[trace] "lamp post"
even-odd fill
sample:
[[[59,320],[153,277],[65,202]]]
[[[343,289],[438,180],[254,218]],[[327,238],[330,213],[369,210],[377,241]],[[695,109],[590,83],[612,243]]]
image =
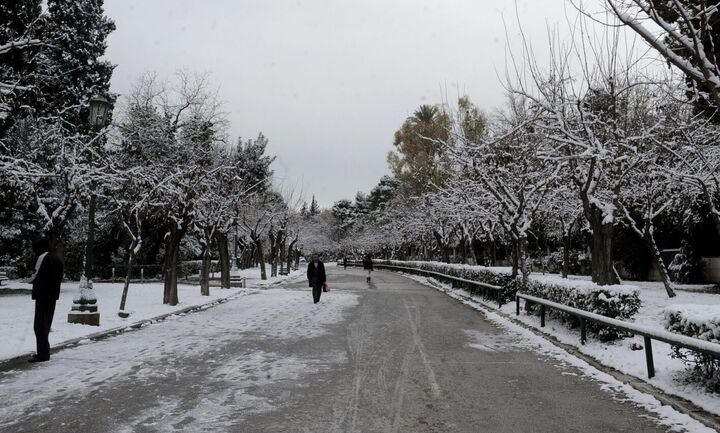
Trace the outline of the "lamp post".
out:
[[[79,293],[74,297],[71,311],[68,315],[68,322],[88,325],[99,326],[99,312],[97,306],[97,298],[92,284],[94,257],[93,251],[94,245],[96,199],[95,192],[91,191],[88,210],[88,231],[85,249],[85,257],[83,271],[79,286]],[[104,128],[108,123],[112,109],[112,104],[105,98],[101,96],[96,96],[90,99],[87,122],[91,129],[96,130]]]

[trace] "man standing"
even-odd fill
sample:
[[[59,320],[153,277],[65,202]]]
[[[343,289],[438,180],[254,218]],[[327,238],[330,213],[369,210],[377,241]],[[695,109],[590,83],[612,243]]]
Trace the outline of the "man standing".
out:
[[[313,297],[314,303],[317,304],[320,299],[322,291],[326,283],[326,275],[324,265],[320,260],[317,254],[312,255],[311,263],[308,265],[307,276],[309,282],[309,286],[312,287]]]
[[[55,253],[50,251],[50,246],[47,238],[40,238],[33,243],[33,251],[38,256],[35,267],[35,272],[29,281],[32,285],[32,298],[35,302],[34,330],[37,342],[37,354],[31,358],[29,362],[41,362],[48,361],[50,357],[49,333],[51,328],[56,304],[60,293],[60,286],[63,276],[63,263]]]

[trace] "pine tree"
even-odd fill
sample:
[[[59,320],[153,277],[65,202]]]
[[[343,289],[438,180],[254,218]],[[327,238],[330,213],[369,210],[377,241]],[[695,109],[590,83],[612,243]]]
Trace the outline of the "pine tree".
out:
[[[37,66],[36,55],[41,47],[40,40],[43,25],[41,0],[19,0],[17,1],[0,3],[0,47],[7,47],[6,51],[0,54],[0,137],[4,136],[14,120],[22,115],[27,115],[30,107],[34,106],[33,99],[35,87],[38,78],[36,72]]]
[[[312,216],[318,215],[320,212],[319,206],[316,200],[314,195],[313,194],[311,204],[309,210],[309,215]]]
[[[274,171],[270,168],[276,157],[266,155],[268,140],[263,133],[259,133],[256,139],[249,139],[243,142],[242,138],[238,138],[235,154],[239,165],[244,172],[243,179],[246,188],[252,188],[254,192],[261,193],[267,191],[271,185],[271,181]]]
[[[103,59],[107,45],[107,37],[115,28],[115,24],[104,15],[103,6],[104,0],[48,0],[48,12],[46,37],[50,47],[43,52],[47,59],[44,73],[47,77],[42,86],[42,92],[45,99],[44,115],[54,116],[59,115],[64,120],[74,125],[82,125],[82,110],[92,96],[101,95],[113,100],[109,92],[111,76],[115,65]]]

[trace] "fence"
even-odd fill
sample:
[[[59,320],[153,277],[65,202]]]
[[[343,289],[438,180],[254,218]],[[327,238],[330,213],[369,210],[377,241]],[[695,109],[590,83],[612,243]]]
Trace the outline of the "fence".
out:
[[[374,264],[374,268],[379,269],[386,269],[395,270],[418,275],[430,276],[440,281],[450,283],[454,288],[457,285],[470,288],[473,294],[478,291],[484,296],[489,298],[493,296],[501,308],[505,300],[502,287],[477,281],[469,280],[444,274],[438,272],[408,267],[382,264]],[[348,266],[362,266],[362,262],[356,261],[347,261]]]
[[[720,359],[720,344],[713,343],[706,341],[644,326],[607,317],[537,297],[517,292],[516,297],[516,315],[520,315],[520,298],[540,305],[540,327],[545,327],[545,319],[546,307],[556,309],[575,316],[579,319],[580,323],[581,344],[585,344],[587,339],[586,330],[586,324],[587,320],[630,333],[636,335],[644,336],[644,346],[649,379],[655,376],[654,362],[652,350],[652,340],[662,341],[676,347],[688,349]]]
[[[655,374],[654,362],[652,350],[652,340],[661,341],[676,347],[687,349],[708,355],[720,361],[720,344],[710,342],[698,339],[611,318],[537,297],[518,292],[515,297],[516,307],[516,315],[520,315],[520,298],[540,305],[540,315],[541,327],[545,326],[546,308],[553,308],[575,316],[580,320],[580,334],[581,344],[585,344],[587,339],[586,320],[598,323],[636,335],[643,335],[647,369],[649,378],[653,378]],[[450,276],[437,272],[402,266],[375,264],[374,268],[382,268],[416,274],[431,276],[441,281],[446,281],[452,284],[459,283],[463,285],[469,285],[481,288],[485,295],[495,291],[499,299],[498,303],[501,308],[503,304],[502,287]],[[362,266],[362,262],[348,261],[349,266]]]

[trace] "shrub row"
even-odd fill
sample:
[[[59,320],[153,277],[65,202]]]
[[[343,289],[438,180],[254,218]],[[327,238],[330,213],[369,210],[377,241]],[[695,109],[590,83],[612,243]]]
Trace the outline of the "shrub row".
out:
[[[720,343],[720,313],[716,307],[707,305],[677,305],[664,309],[665,328],[669,331],[715,343]],[[708,355],[675,347],[673,347],[673,356],[680,359],[689,367],[686,378],[690,382],[701,383],[713,392],[720,392],[720,361]]]
[[[589,281],[563,279],[558,276],[531,276],[528,282],[524,285],[521,279],[512,277],[509,269],[434,262],[376,260],[374,263],[408,267],[440,273],[469,280],[477,281],[502,287],[502,295],[505,300],[512,300],[518,290],[531,295],[608,317],[623,320],[632,319],[641,306],[638,287],[622,285],[600,286]],[[616,339],[622,336],[618,331],[598,324],[588,323],[588,330],[604,340]],[[550,309],[548,313],[573,326],[578,326],[577,320],[571,315]],[[471,286],[465,289],[472,290]]]

